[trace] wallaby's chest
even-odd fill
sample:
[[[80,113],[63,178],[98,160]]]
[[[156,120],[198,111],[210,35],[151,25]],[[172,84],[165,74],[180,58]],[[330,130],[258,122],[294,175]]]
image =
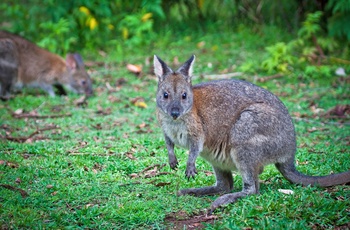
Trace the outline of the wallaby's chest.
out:
[[[189,148],[189,140],[188,129],[185,123],[181,121],[168,121],[166,122],[162,122],[162,128],[165,134],[171,139],[174,144],[180,146],[184,148]]]

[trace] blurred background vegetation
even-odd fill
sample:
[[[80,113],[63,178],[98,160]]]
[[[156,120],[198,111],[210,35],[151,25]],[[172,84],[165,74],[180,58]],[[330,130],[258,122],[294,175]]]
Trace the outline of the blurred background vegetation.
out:
[[[126,51],[136,54],[140,52],[153,54],[152,49],[158,46],[164,47],[179,40],[183,42],[196,39],[209,34],[229,40],[231,35],[241,34],[240,39],[253,39],[252,34],[256,35],[254,42],[261,43],[265,48],[266,55],[259,65],[248,61],[241,64],[241,70],[254,71],[264,71],[268,73],[288,73],[301,66],[312,75],[316,68],[326,74],[331,71],[330,65],[337,63],[349,66],[350,48],[350,0],[314,0],[310,1],[298,0],[177,0],[86,0],[66,1],[44,0],[5,0],[0,3],[0,28],[19,34],[58,54],[64,54],[70,51],[83,50],[92,53],[100,51],[105,52],[117,52],[121,54]],[[210,50],[214,50],[221,46],[220,40]],[[262,38],[268,36],[267,40]]]

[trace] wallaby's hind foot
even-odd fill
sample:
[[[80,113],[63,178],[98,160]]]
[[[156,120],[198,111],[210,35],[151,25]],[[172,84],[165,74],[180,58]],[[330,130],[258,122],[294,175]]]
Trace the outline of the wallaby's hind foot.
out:
[[[229,204],[234,203],[240,198],[244,197],[248,195],[250,195],[245,192],[241,191],[241,192],[232,193],[223,195],[217,198],[211,205],[211,207],[208,213],[209,214],[210,214],[216,209],[222,206]]]
[[[212,195],[223,194],[231,191],[231,189],[227,188],[220,187],[216,185],[215,186],[211,186],[198,188],[192,188],[179,190],[177,193],[178,196],[188,195],[199,196]]]
[[[201,196],[210,195],[222,194],[231,192],[233,188],[233,180],[232,173],[229,171],[225,171],[215,167],[213,167],[215,173],[216,179],[216,185],[212,186],[205,187],[199,188],[192,188],[180,190],[177,194],[180,196],[185,195]]]

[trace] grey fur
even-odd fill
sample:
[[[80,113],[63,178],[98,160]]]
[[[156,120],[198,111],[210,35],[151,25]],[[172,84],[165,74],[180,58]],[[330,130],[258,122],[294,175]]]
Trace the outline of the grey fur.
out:
[[[259,193],[258,175],[262,172],[265,165],[274,164],[286,179],[294,183],[306,185],[330,186],[350,182],[350,171],[326,176],[307,176],[297,171],[295,167],[296,137],[292,120],[284,104],[274,95],[268,91],[249,82],[238,80],[223,80],[213,81],[192,86],[191,77],[195,57],[193,56],[182,66],[176,71],[171,70],[160,58],[154,55],[154,63],[155,73],[159,79],[157,94],[157,116],[164,134],[171,168],[176,169],[178,162],[174,152],[174,144],[189,149],[189,154],[185,174],[187,178],[195,177],[196,173],[195,160],[199,155],[211,163],[216,176],[216,184],[208,187],[183,189],[178,192],[179,196],[188,194],[197,196],[228,193],[216,199],[211,206],[211,211],[222,205],[234,202],[238,199],[247,195]],[[243,181],[242,192],[230,193],[233,188],[232,170],[240,171]]]

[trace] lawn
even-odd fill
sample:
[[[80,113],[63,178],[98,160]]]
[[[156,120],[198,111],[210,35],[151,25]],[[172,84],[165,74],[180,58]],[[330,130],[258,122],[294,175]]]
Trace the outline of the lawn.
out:
[[[95,93],[93,97],[85,99],[78,95],[51,98],[42,91],[34,89],[26,89],[7,102],[0,102],[0,223],[1,229],[144,229],[190,229],[195,228],[218,229],[345,229],[350,227],[350,189],[348,185],[326,188],[304,187],[291,184],[272,166],[266,167],[261,177],[261,194],[245,198],[216,211],[210,217],[205,214],[211,203],[218,196],[196,197],[186,196],[178,197],[175,192],[181,188],[209,185],[215,182],[210,165],[200,158],[196,161],[198,174],[195,179],[187,181],[184,175],[188,151],[176,147],[176,153],[180,162],[178,170],[172,171],[167,163],[167,153],[162,133],[155,116],[155,96],[157,80],[152,71],[153,54],[157,54],[172,67],[186,61],[192,53],[197,55],[194,71],[194,82],[201,82],[217,78],[217,74],[238,73],[236,77],[250,81],[263,87],[278,95],[288,108],[295,124],[298,138],[297,167],[301,172],[312,175],[323,175],[350,170],[350,161],[349,78],[336,76],[324,81],[306,79],[296,73],[281,76],[275,79],[266,78],[266,74],[240,71],[240,66],[250,60],[257,65],[265,56],[265,47],[284,37],[276,35],[273,39],[247,33],[245,34],[227,34],[198,37],[178,37],[175,42],[160,42],[142,50],[128,49],[114,49],[109,53],[83,53],[87,67],[92,78]],[[128,64],[138,65],[143,70],[138,74],[133,73],[127,68]],[[241,190],[241,177],[233,172],[235,180],[235,191]],[[278,189],[292,190],[294,194],[285,194]]]

